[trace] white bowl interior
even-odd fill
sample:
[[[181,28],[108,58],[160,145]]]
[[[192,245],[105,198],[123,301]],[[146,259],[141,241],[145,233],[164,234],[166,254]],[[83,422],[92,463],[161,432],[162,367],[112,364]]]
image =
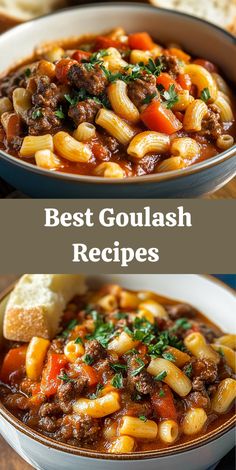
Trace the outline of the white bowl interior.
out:
[[[235,317],[236,307],[236,294],[215,279],[210,277],[197,275],[172,274],[134,275],[127,275],[122,274],[118,275],[104,275],[93,277],[89,275],[89,282],[90,286],[99,285],[104,282],[113,283],[119,283],[125,288],[133,290],[150,290],[162,295],[176,300],[188,302],[210,319],[217,325],[227,332],[231,333],[236,330],[236,321]]]
[[[222,30],[192,17],[157,9],[148,6],[135,4],[107,4],[66,10],[36,20],[17,27],[0,37],[0,64],[1,72],[23,57],[29,56],[32,52],[33,48],[44,42],[87,33],[98,33],[121,25],[129,32],[146,30],[158,40],[165,43],[176,41],[192,54],[207,58],[221,66],[224,71],[232,80],[236,82],[236,65],[235,61],[236,47],[233,39]]]

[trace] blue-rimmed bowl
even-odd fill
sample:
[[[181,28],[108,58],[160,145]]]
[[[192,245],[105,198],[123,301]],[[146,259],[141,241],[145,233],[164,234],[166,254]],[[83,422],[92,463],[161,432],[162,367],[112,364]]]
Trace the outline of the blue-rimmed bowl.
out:
[[[121,25],[129,32],[146,30],[160,42],[177,42],[193,55],[206,58],[220,66],[224,74],[232,83],[236,83],[236,40],[233,36],[221,29],[207,22],[185,14],[168,10],[160,9],[147,5],[131,3],[108,3],[95,5],[82,6],[65,10],[31,21],[19,26],[0,36],[0,73],[22,58],[30,55],[34,47],[40,43],[86,33],[99,33]],[[8,182],[28,195],[35,197],[92,198],[152,198],[197,197],[217,190],[233,178],[236,174],[236,145],[230,149],[220,154],[215,157],[182,170],[144,176],[127,178],[123,180],[107,179],[99,177],[74,175],[66,173],[52,172],[38,168],[0,151],[0,175]]]

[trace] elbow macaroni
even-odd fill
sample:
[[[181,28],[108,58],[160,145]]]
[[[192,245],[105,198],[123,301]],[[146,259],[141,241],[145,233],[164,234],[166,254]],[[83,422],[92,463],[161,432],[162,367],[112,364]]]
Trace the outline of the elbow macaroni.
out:
[[[78,343],[75,343],[75,341],[69,341],[64,348],[64,353],[69,362],[73,363],[80,357],[84,355],[85,350],[82,344]]]
[[[219,354],[215,351],[213,349],[206,341],[204,336],[201,333],[197,332],[193,332],[186,336],[184,340],[184,343],[187,349],[196,357],[202,359],[208,359],[216,363],[216,364],[220,362],[220,358]]]
[[[183,124],[184,130],[190,132],[196,132],[201,130],[202,126],[202,121],[208,112],[208,107],[202,100],[198,99],[190,103],[186,110],[184,117]]]
[[[174,156],[178,156],[183,158],[184,159],[193,160],[199,157],[201,148],[200,146],[194,139],[186,137],[181,137],[183,138],[177,138],[172,141],[171,146],[171,154]]]
[[[223,380],[222,380],[219,385],[217,390],[212,400],[212,410],[220,414],[227,412],[235,398],[236,398],[236,380],[235,380],[231,378],[227,378]]]
[[[49,170],[55,170],[59,168],[62,164],[62,163],[58,157],[50,150],[48,149],[44,149],[46,150],[39,150],[35,153],[35,157],[36,165],[41,168]]]
[[[117,453],[119,454],[132,452],[134,450],[135,446],[135,441],[132,437],[128,436],[121,436],[119,437],[118,437],[109,449],[108,452],[111,453]]]
[[[59,156],[70,161],[75,162],[87,163],[90,159],[92,155],[92,152],[88,145],[77,141],[76,139],[71,136],[66,132],[60,131],[54,135],[53,141],[54,143],[55,149]]]
[[[139,111],[133,103],[128,96],[127,89],[127,84],[121,80],[117,80],[116,82],[109,85],[108,90],[108,97],[113,109],[117,115],[124,119],[133,123],[138,122],[139,118]]]
[[[124,354],[131,349],[135,348],[138,343],[138,342],[133,340],[127,333],[123,331],[120,335],[112,340],[108,345],[108,349],[112,351],[113,351],[119,355],[123,355]]]
[[[192,435],[197,434],[202,431],[203,428],[206,423],[207,419],[207,415],[204,409],[202,408],[194,408],[189,410],[188,410],[184,418],[182,426],[183,431],[185,435]]]
[[[187,395],[190,391],[192,387],[192,384],[189,378],[177,367],[171,362],[165,359],[161,358],[155,358],[157,359],[152,359],[147,369],[147,370],[151,375],[156,376],[164,371],[168,374],[163,378],[163,382],[167,383],[179,396],[183,397]]]
[[[111,178],[121,179],[125,177],[125,173],[119,164],[114,162],[103,162],[96,167],[94,171],[94,175],[102,177]]]
[[[74,131],[73,136],[75,139],[81,142],[86,142],[92,139],[96,136],[96,129],[94,125],[90,123],[86,122],[82,122],[82,123],[78,125],[77,129]]]
[[[169,150],[170,144],[170,139],[167,135],[152,131],[144,131],[144,132],[137,134],[130,143],[127,152],[130,156],[136,159],[142,159],[146,154],[150,152],[165,153]]]
[[[172,444],[177,440],[179,433],[179,427],[177,423],[173,420],[168,419],[170,420],[165,420],[160,423],[158,428],[159,432],[159,436],[162,441],[166,444]]]
[[[44,150],[48,150],[52,152],[53,152],[54,149],[53,138],[50,134],[44,134],[46,135],[38,136],[26,136],[23,141],[20,151],[20,155],[25,158],[34,156],[38,151]]]
[[[120,143],[124,145],[128,144],[137,132],[122,119],[113,112],[109,110],[105,109],[100,109],[96,117],[96,123],[106,130],[109,134],[116,138]]]
[[[37,337],[33,337],[30,342],[27,349],[26,358],[26,373],[28,378],[34,381],[38,380],[40,378],[43,368],[44,361],[46,357],[47,352],[50,345],[50,341],[43,338]]]
[[[216,98],[217,94],[217,86],[215,80],[211,74],[210,72],[200,65],[194,64],[187,64],[186,66],[185,64],[184,72],[188,74],[190,76],[192,84],[196,85],[198,89],[198,96],[200,96],[202,91],[206,88],[209,90],[210,96],[208,102],[214,102]]]
[[[111,392],[99,398],[94,399],[80,398],[74,403],[73,408],[74,413],[79,414],[84,414],[94,418],[101,418],[113,413],[120,409],[119,394],[116,392]]]
[[[156,439],[158,434],[158,427],[155,421],[152,420],[142,421],[138,418],[130,416],[124,416],[121,421],[121,427],[120,425],[119,431],[121,435],[127,435],[140,439]]]

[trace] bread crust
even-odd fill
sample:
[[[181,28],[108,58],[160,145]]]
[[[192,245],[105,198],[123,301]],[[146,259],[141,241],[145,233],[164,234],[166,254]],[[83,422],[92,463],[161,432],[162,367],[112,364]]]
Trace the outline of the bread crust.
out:
[[[32,339],[31,338],[37,334],[37,336],[47,339],[51,339],[51,333],[47,319],[45,315],[44,309],[40,307],[34,307],[36,308],[28,309],[12,308],[6,311],[4,322],[4,328],[3,332],[6,339],[10,340],[28,342]]]

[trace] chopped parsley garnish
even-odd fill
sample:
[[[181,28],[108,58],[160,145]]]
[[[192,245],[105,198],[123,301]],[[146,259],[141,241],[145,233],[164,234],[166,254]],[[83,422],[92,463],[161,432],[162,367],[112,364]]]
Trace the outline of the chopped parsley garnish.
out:
[[[168,91],[164,91],[162,94],[162,95],[164,98],[166,100],[164,104],[165,104],[166,108],[171,109],[178,101],[179,100],[178,95],[175,90],[175,87],[173,83],[169,88]]]
[[[186,376],[190,378],[192,373],[192,365],[190,362],[190,364],[186,366],[184,371]]]
[[[112,378],[111,383],[112,386],[119,389],[123,387],[123,377],[121,373],[119,372],[120,373],[116,373],[114,377]]]
[[[29,68],[27,68],[24,73],[27,78],[29,78],[31,75],[31,69]]]
[[[122,319],[126,319],[128,318],[128,314],[127,313],[119,312],[115,315],[115,318],[119,320]]]
[[[163,69],[163,65],[160,59],[157,59],[155,62],[154,60],[150,58],[148,62],[148,64],[144,65],[144,69],[147,73],[152,74],[158,77]]]
[[[82,60],[82,62],[87,71],[88,71],[92,70],[95,65],[100,65],[104,62],[101,60],[104,56],[108,56],[109,54],[107,50],[103,49],[102,49],[97,52],[92,53],[88,60]]]
[[[163,358],[172,362],[175,362],[175,358],[173,354],[169,352],[163,352],[162,355]]]
[[[176,336],[172,334],[168,331],[166,330],[157,335],[157,340],[154,344],[150,344],[148,347],[148,353],[152,356],[157,357],[161,357],[163,353],[168,346],[172,346],[178,349],[182,350],[184,349],[184,345],[182,341]]]
[[[154,380],[157,381],[162,381],[167,375],[167,373],[164,369],[163,371],[159,373],[159,374],[154,377]]]
[[[163,389],[160,389],[159,393],[159,397],[164,397],[165,395],[165,393]]]
[[[92,399],[96,399],[101,391],[103,390],[104,386],[102,384],[98,384],[96,388],[96,391],[88,396],[90,397],[88,398]]]
[[[201,93],[200,97],[204,102],[208,101],[211,97],[210,93],[208,88],[204,88]]]
[[[118,80],[121,80],[127,83],[143,77],[146,74],[151,74],[157,76],[161,73],[163,66],[159,59],[155,62],[151,57],[146,65],[142,61],[138,64],[133,64],[135,65],[130,64],[123,69],[124,73],[120,72],[113,73],[108,70],[101,64],[101,68],[106,76],[109,82],[114,82]]]
[[[64,119],[65,117],[65,115],[62,109],[62,106],[60,106],[55,112],[54,114],[56,114],[54,115],[60,119]]]
[[[139,418],[141,421],[146,422],[147,421],[147,417],[144,415],[140,415]]]
[[[187,319],[183,317],[176,320],[175,324],[171,329],[171,331],[176,331],[180,328],[187,330],[191,328],[192,326],[192,325]]]
[[[127,369],[127,365],[118,363],[114,364],[111,364],[111,368],[116,372],[123,371],[121,370],[126,371]]]
[[[131,376],[136,376],[144,369],[145,365],[144,361],[140,358],[138,357],[136,358],[135,359],[136,363],[140,364],[138,365],[140,366],[133,370],[132,369]]]
[[[225,356],[225,355],[221,347],[220,349],[219,347],[218,352],[222,358],[223,357]]]
[[[91,311],[91,315],[93,319],[95,324],[95,328],[94,332],[86,337],[88,339],[95,339],[105,348],[107,347],[108,343],[110,340],[114,335],[114,325],[110,322],[104,322],[102,315],[101,315],[95,310]]]
[[[155,338],[155,332],[156,334],[155,328],[146,318],[142,318],[136,317],[133,324],[133,331],[129,328],[125,327],[124,329],[134,340],[141,341],[145,344],[150,344]]]
[[[75,339],[74,343],[77,344],[83,344],[82,338],[79,336]]]
[[[91,355],[87,354],[83,357],[83,361],[88,365],[89,365],[93,364],[94,360],[94,359]]]
[[[74,382],[74,379],[71,379],[66,373],[62,373],[64,374],[58,376],[59,379],[67,383],[72,382]]]
[[[77,319],[75,319],[71,320],[67,325],[66,328],[61,334],[64,338],[68,337],[69,334],[71,330],[75,329],[74,328],[78,323]]]
[[[142,104],[149,104],[152,100],[154,98],[157,96],[157,93],[154,93],[147,95],[146,98],[143,99]]]
[[[42,110],[39,108],[35,109],[32,113],[32,118],[35,120],[41,118],[43,115]]]

